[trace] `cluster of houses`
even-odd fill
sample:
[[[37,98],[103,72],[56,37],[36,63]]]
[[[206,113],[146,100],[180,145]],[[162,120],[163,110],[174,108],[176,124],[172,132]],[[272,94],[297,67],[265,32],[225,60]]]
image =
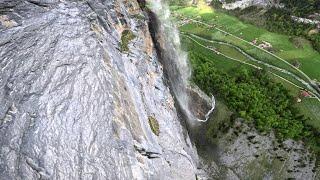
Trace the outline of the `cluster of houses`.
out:
[[[272,48],[272,47],[271,43],[267,42],[268,41],[263,41],[259,44],[258,45],[258,40],[256,37],[252,42],[252,44],[256,45],[261,48],[267,50],[271,50]]]

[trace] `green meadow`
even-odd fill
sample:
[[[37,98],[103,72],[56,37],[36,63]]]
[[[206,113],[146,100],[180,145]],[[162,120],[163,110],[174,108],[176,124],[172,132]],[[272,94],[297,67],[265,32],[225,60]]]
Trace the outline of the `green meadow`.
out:
[[[251,60],[238,50],[240,49],[248,55],[260,61],[285,70],[308,83],[310,79],[320,81],[320,54],[312,48],[310,42],[302,38],[289,36],[273,33],[261,28],[242,22],[235,17],[219,12],[204,4],[197,5],[199,6],[185,7],[172,6],[171,8],[175,19],[178,23],[181,34],[182,45],[184,49],[190,53],[194,52],[204,54],[210,59],[210,63],[213,63],[215,67],[227,73],[234,68],[241,66],[254,69],[257,67],[266,68],[263,64]],[[296,107],[305,115],[311,119],[307,123],[320,130],[320,102],[315,98],[303,98],[301,103],[296,103]],[[292,76],[271,68],[267,68],[272,79],[276,82],[280,83],[289,90],[293,97],[298,97],[301,88],[308,89],[304,84],[297,80]],[[264,41],[269,42],[272,46],[270,53],[254,46],[250,43],[256,38],[258,44]],[[301,64],[299,69],[290,64],[297,60]],[[191,66],[197,66],[198,64],[193,62]],[[222,31],[232,34],[230,36]],[[206,24],[213,26],[209,28]],[[280,57],[284,61],[279,60]],[[207,24],[198,23],[202,22]]]
[[[258,39],[258,42],[266,41],[272,44],[274,50],[273,53],[278,56],[286,60],[290,63],[294,61],[299,61],[301,64],[300,69],[312,79],[316,79],[320,82],[320,54],[312,48],[310,42],[302,38],[297,38],[279,34],[270,32],[262,28],[259,28],[253,25],[242,22],[235,17],[219,12],[218,12],[211,8],[204,5],[203,6],[193,7],[172,7],[173,12],[184,17],[195,19],[210,24],[214,25],[219,28],[245,40],[251,42],[255,39]],[[229,36],[226,36],[222,33],[214,29],[210,29],[200,26],[195,23],[190,23],[180,27],[180,30],[210,38],[230,42],[242,48],[254,51],[254,48],[248,44]]]

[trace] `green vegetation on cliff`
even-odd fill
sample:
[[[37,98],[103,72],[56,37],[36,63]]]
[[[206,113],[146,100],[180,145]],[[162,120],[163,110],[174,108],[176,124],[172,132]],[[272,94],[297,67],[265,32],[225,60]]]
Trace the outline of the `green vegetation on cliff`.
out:
[[[124,30],[121,35],[121,43],[120,47],[122,52],[124,52],[129,51],[129,47],[128,46],[131,40],[132,40],[136,37],[135,36],[132,31],[128,30]]]
[[[148,122],[150,127],[152,131],[155,135],[159,136],[160,132],[159,124],[158,122],[154,117],[150,116],[148,118]]]

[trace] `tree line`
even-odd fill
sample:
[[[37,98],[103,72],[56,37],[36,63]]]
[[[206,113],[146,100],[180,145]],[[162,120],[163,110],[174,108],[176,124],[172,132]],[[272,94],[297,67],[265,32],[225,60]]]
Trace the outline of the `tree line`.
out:
[[[295,102],[294,98],[290,95],[288,90],[281,84],[273,82],[266,69],[254,70],[244,66],[240,66],[227,73],[216,68],[212,62],[203,54],[192,50],[189,55],[193,68],[193,72],[192,81],[200,87],[207,94],[213,94],[223,99],[227,106],[233,111],[235,116],[243,118],[248,124],[252,124],[261,132],[270,132],[271,130],[275,132],[276,137],[282,140],[290,138],[296,140],[303,140],[313,147],[314,151],[319,153],[320,143],[320,135],[318,131],[306,123],[307,118],[299,112],[299,110],[294,106]]]
[[[302,36],[310,40],[315,50],[319,51],[320,53],[320,33],[318,32],[314,33],[310,33],[312,29],[316,29],[317,25],[313,24],[306,24],[299,22],[294,21],[291,16],[293,15],[292,11],[275,8],[270,8],[272,9],[269,9],[265,16],[267,21],[266,22],[266,28],[271,31],[285,34],[293,36]]]

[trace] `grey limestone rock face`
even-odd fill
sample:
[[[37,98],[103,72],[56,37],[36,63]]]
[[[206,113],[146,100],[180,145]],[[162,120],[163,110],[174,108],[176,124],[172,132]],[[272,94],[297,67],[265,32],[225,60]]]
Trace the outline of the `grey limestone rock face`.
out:
[[[122,0],[90,0],[86,1],[50,0],[0,0],[0,137],[0,179],[166,179],[194,179],[197,171],[197,153],[180,123],[172,95],[164,82],[163,70],[153,45],[145,15],[136,1]],[[135,38],[128,43],[129,52],[121,52],[121,35],[124,30],[130,30]],[[154,117],[159,123],[159,137],[153,133],[148,123],[148,117]]]
[[[279,0],[235,0],[234,2],[228,3],[227,4],[225,0],[221,0],[219,1],[223,3],[222,7],[225,9],[230,10],[231,10],[239,8],[242,9],[252,6],[265,7],[270,7],[274,6],[278,7],[282,7]]]

